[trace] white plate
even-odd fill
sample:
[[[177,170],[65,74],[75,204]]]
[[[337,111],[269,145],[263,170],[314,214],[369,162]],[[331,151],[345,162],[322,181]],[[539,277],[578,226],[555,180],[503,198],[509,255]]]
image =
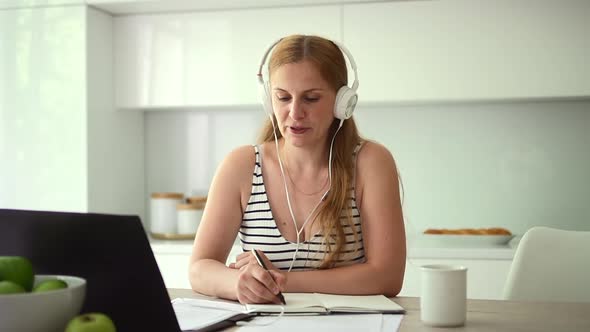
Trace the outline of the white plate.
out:
[[[475,235],[433,234],[421,234],[418,238],[418,242],[425,247],[479,247],[502,246],[506,246],[514,237],[514,235]]]

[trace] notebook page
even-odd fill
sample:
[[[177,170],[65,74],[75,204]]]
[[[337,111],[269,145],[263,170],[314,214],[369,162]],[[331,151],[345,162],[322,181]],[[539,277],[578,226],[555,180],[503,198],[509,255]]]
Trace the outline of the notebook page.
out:
[[[232,301],[210,297],[206,297],[202,298],[179,298],[172,301],[172,303],[179,302],[183,302],[189,304],[193,306],[224,310],[237,312],[244,313],[246,310],[245,306],[236,301]]]
[[[285,313],[325,313],[327,311],[314,293],[283,293],[285,299],[286,305],[268,304],[247,304],[245,305],[247,313],[280,313],[282,305],[285,309]]]
[[[210,308],[212,307],[204,307],[191,303],[190,299],[182,300],[184,299],[175,299],[172,303],[173,309],[181,330],[192,330],[201,329],[215,324],[233,317],[240,314],[238,312],[229,310]]]
[[[337,315],[295,316],[284,316],[279,318],[264,316],[258,316],[251,321],[260,325],[243,326],[238,329],[239,332],[296,332],[309,331],[332,332],[397,332],[396,328],[390,329],[383,329],[383,327],[390,328],[392,325],[384,325],[382,317],[387,315],[375,314],[360,315],[356,314],[351,315],[341,314]],[[270,325],[261,325],[266,323]]]
[[[401,313],[405,310],[396,303],[382,295],[342,295],[324,294],[316,293],[317,298],[319,299],[324,307],[331,311],[338,312],[371,312],[394,313]]]

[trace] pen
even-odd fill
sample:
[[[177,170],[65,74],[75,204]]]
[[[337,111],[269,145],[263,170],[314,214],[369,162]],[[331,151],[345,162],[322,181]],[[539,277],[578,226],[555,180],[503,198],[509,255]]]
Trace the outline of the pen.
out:
[[[259,265],[263,268],[270,273],[270,272],[264,263],[264,262],[258,253],[255,249],[252,249],[251,251]],[[277,295],[281,302],[286,305],[286,302],[283,295],[279,290],[278,294]]]

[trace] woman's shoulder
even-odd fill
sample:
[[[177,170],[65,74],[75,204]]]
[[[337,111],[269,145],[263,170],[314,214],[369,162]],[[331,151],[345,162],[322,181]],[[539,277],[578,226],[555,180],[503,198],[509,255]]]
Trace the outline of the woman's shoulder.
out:
[[[251,158],[252,160],[255,156],[256,146],[254,145],[245,145],[234,148],[228,155],[228,157],[242,159],[246,159]]]
[[[362,172],[367,170],[374,171],[377,169],[391,170],[396,168],[394,158],[389,149],[380,143],[370,140],[366,140],[362,142],[357,158],[357,165],[358,171]]]
[[[389,149],[380,143],[370,140],[364,140],[360,142],[360,148],[358,154],[358,158],[367,159],[379,159],[383,158],[388,159],[393,159],[392,154]]]
[[[236,148],[229,152],[224,159],[221,166],[233,172],[239,172],[239,170],[244,170],[244,173],[251,173],[253,167],[256,159],[255,154],[255,147],[251,145],[245,145]]]
[[[397,179],[397,168],[392,155],[388,148],[381,144],[374,141],[363,141],[356,160],[356,198],[358,206],[363,206],[365,194],[367,188],[381,188],[387,183],[387,179]],[[374,189],[370,191],[375,193]]]

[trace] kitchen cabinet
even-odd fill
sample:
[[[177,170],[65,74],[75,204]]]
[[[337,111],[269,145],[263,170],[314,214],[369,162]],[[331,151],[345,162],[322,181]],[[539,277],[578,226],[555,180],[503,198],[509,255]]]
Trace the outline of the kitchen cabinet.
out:
[[[115,17],[115,67],[116,103],[119,108],[153,108],[231,105],[256,105],[260,104],[256,74],[265,49],[280,37],[294,33],[317,34],[340,41],[340,10],[333,6],[314,6],[312,7],[272,8],[263,9],[209,12],[198,12]]]
[[[234,0],[201,0],[197,1],[193,0],[86,0],[87,4],[114,15],[120,15],[175,12],[196,11],[229,10],[255,8],[284,7],[289,7],[309,5],[317,5],[318,1],[314,0],[242,0],[238,1]],[[375,0],[322,0],[321,4],[332,4],[367,2],[371,2]],[[66,0],[51,0],[54,1],[68,1]],[[26,1],[24,0],[12,0],[15,1]]]
[[[343,42],[355,56],[359,72],[359,103],[428,103],[454,101],[586,97],[590,96],[590,45],[588,16],[590,12],[590,2],[578,0],[554,1],[546,0],[502,1],[445,0],[441,1],[398,1],[343,5]]]
[[[155,254],[155,258],[161,273],[162,277],[167,288],[178,288],[189,289],[191,288],[188,275],[189,275],[188,267],[190,255],[186,254],[176,254],[162,253],[160,254]]]
[[[515,248],[500,246],[502,247],[476,248],[414,248],[409,252],[407,261],[403,287],[399,296],[420,296],[420,266],[430,264],[459,265],[467,267],[468,271],[467,290],[467,297],[475,299],[501,299],[504,285],[512,262]],[[191,288],[188,279],[188,263],[193,245],[193,241],[165,241],[151,239],[152,248],[165,283],[168,288]],[[235,262],[235,257],[243,252],[237,240],[228,257],[226,263]]]
[[[155,240],[151,239],[151,244],[153,252],[165,284],[167,288],[182,288],[189,289],[191,288],[188,275],[189,261],[192,250],[193,241],[175,241]],[[243,251],[238,244],[234,244],[227,259],[226,263],[235,262],[235,257]]]
[[[555,1],[549,0],[499,1],[443,0],[438,1],[395,1],[278,8],[265,8],[126,16],[115,17],[115,41],[116,103],[119,108],[148,109],[254,105],[259,103],[255,74],[265,48],[279,37],[293,33],[317,34],[343,42],[354,56],[359,70],[359,104],[422,103],[590,97],[590,68],[587,64],[590,53],[589,25],[586,18],[590,10],[590,2],[578,0]]]
[[[50,6],[73,5],[83,5],[87,2],[84,0],[0,0],[0,9],[4,9],[25,8],[45,6]]]
[[[112,17],[83,5],[54,6],[0,10],[0,108],[0,208],[89,212],[102,212],[143,215],[144,205],[143,178],[143,127],[142,114],[115,112],[112,84]]]
[[[467,268],[467,297],[471,299],[502,299],[503,290],[512,261],[511,259],[450,259],[446,258],[436,259],[416,259],[410,258],[406,264],[406,269],[404,277],[404,283],[399,296],[412,296],[419,297],[421,293],[420,289],[421,275],[420,266],[430,264],[463,266]]]

